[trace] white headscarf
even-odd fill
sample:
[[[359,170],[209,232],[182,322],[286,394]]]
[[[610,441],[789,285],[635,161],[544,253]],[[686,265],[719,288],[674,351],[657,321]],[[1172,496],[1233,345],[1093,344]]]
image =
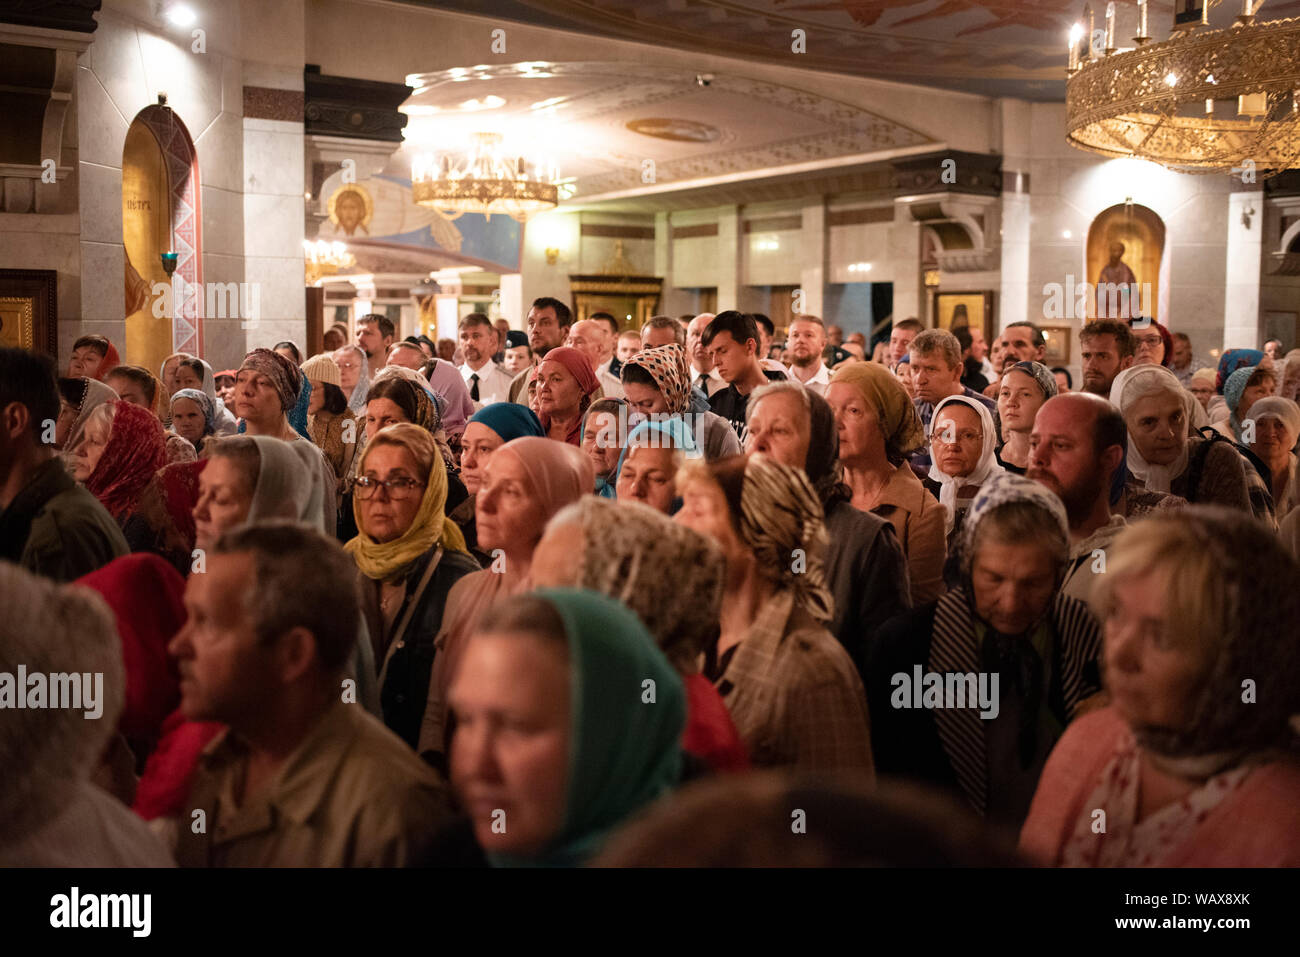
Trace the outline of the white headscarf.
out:
[[[361,347],[355,344],[348,344],[335,351],[334,356],[350,350],[355,350],[358,354],[359,365],[358,380],[356,385],[348,399],[348,408],[359,418],[364,420],[366,412],[366,402],[370,384],[368,361],[364,351]]]
[[[238,433],[238,422],[234,415],[226,408],[223,401],[217,396],[215,384],[215,377],[211,366],[206,360],[198,359],[202,366],[203,372],[201,390],[213,403],[214,408],[213,425],[213,432],[217,435],[232,435]]]
[[[259,473],[248,517],[248,523],[270,518],[292,518],[307,523],[319,531],[326,532],[323,505],[325,493],[315,447],[303,440],[289,442],[269,436],[248,436],[257,445],[260,461]]]
[[[1110,402],[1127,418],[1127,412],[1139,398],[1161,392],[1170,392],[1179,398],[1189,423],[1194,421],[1193,405],[1200,405],[1193,395],[1185,389],[1171,371],[1161,365],[1143,364],[1123,370],[1114,379],[1110,393]],[[1172,481],[1186,469],[1189,457],[1189,444],[1185,438],[1179,457],[1168,466],[1148,463],[1142,456],[1129,430],[1127,466],[1130,473],[1144,484],[1148,490],[1168,493]]]
[[[940,468],[931,448],[932,462],[928,476],[941,485],[939,501],[945,508],[946,531],[950,533],[955,523],[958,489],[963,486],[982,486],[991,476],[1005,471],[997,461],[995,452],[997,436],[992,414],[984,403],[963,394],[946,397],[934,407],[928,438],[932,438],[941,412],[948,404],[962,404],[974,410],[980,418],[983,437],[980,458],[970,475],[962,477],[951,476]]]

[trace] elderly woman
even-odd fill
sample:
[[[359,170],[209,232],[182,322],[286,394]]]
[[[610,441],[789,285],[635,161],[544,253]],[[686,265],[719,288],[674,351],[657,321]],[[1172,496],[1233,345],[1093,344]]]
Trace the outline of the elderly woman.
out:
[[[1059,392],[1055,376],[1047,367],[1035,361],[1027,360],[1014,363],[1003,373],[998,394],[998,411],[1004,439],[996,454],[998,463],[1006,471],[1021,475],[1025,474],[1029,458],[1029,441],[1038,409]]]
[[[312,357],[300,365],[300,371],[311,388],[309,403],[306,409],[308,434],[314,444],[322,450],[336,477],[336,503],[341,505],[344,492],[350,489],[356,452],[359,444],[361,425],[347,403],[347,398],[341,388],[341,378],[337,363],[328,355],[323,354]]]
[[[1213,422],[1230,414],[1223,395],[1227,381],[1233,373],[1242,368],[1263,366],[1271,367],[1272,361],[1263,351],[1252,349],[1228,349],[1221,357],[1217,367],[1215,387],[1217,394],[1210,401],[1206,411]]]
[[[994,475],[1005,473],[995,455],[996,427],[991,412],[980,402],[961,394],[942,399],[935,407],[930,432],[932,463],[925,485],[945,509],[949,556],[954,554],[966,512],[984,484]]]
[[[538,383],[536,397],[538,415],[550,438],[576,445],[580,445],[583,414],[592,401],[592,395],[599,387],[597,378],[584,354],[571,347],[557,347],[548,352],[534,374]]]
[[[177,386],[169,392],[172,396],[180,389],[191,389],[202,392],[212,400],[214,408],[214,432],[219,435],[235,434],[240,428],[235,418],[217,395],[215,378],[212,368],[205,360],[187,355],[181,355],[176,363],[174,375]]]
[[[897,379],[883,367],[874,363],[860,363],[835,370],[824,396],[835,418],[842,481],[851,491],[850,506],[874,513],[891,524],[906,557],[912,605],[936,599],[944,590],[942,573],[946,552],[944,511],[907,464],[908,457],[924,442],[924,432],[916,408]]]
[[[1280,366],[1278,373],[1280,379],[1277,391],[1277,396],[1295,401],[1300,401],[1300,349],[1292,349],[1286,355]]]
[[[136,510],[142,493],[153,477],[166,463],[165,436],[161,423],[148,409],[119,400],[113,400],[97,407],[86,420],[80,439],[70,451],[70,470],[73,478],[83,483],[124,529]]]
[[[1194,401],[1170,371],[1159,366],[1145,365],[1120,371],[1112,385],[1110,400],[1123,413],[1129,432],[1127,462],[1128,472],[1148,490],[1176,495],[1192,503],[1218,504],[1250,512],[1251,506],[1244,461],[1231,444],[1189,435],[1190,404]]]
[[[686,464],[679,484],[684,503],[675,521],[712,538],[723,550],[727,578],[721,610],[721,629],[716,641],[705,648],[704,674],[715,683],[756,766],[786,766],[817,770],[850,769],[872,773],[872,754],[862,682],[848,653],[826,627],[833,617],[833,600],[824,578],[825,531],[821,504],[803,472],[771,461],[760,455]]]
[[[190,442],[201,457],[206,438],[215,434],[216,412],[213,400],[201,391],[183,387],[171,396],[171,416],[172,428],[176,435]]]
[[[448,472],[431,434],[408,422],[379,429],[369,440],[358,464],[353,503],[359,533],[344,546],[355,560],[361,577],[363,605],[379,673],[380,699],[386,725],[415,748],[434,657],[434,639],[442,623],[448,593],[457,581],[478,569],[457,526],[445,516]]]
[[[714,770],[739,770],[749,767],[744,745],[715,687],[700,671],[700,657],[719,631],[724,571],[723,556],[711,540],[638,503],[617,504],[594,496],[585,496],[553,517],[534,553],[532,583],[536,588],[574,587],[590,589],[621,601],[638,616],[684,682],[688,706],[688,715],[681,748]]]
[[[611,831],[679,783],[682,765],[680,743],[688,709],[681,680],[635,615],[610,597],[580,590],[546,590],[506,601],[490,611],[470,639],[450,693],[456,724],[451,749],[451,783],[470,818],[475,837],[494,866],[577,866],[598,852]],[[654,704],[646,704],[647,686],[652,689]]]
[[[700,458],[701,454],[683,420],[676,418],[640,422],[631,432],[619,458],[615,473],[616,497],[621,501],[636,501],[654,508],[666,515],[674,514],[680,504],[677,494],[677,473],[686,460]]]
[[[1098,667],[1101,639],[1097,623],[1083,604],[1058,592],[1070,548],[1068,522],[1062,502],[1041,484],[1007,473],[999,473],[983,486],[963,525],[959,551],[962,585],[941,598],[897,618],[882,629],[867,685],[874,745],[879,772],[910,777],[955,792],[985,818],[1016,827],[1023,821],[1048,754],[1066,725],[1078,715],[1086,700],[1101,691]]]
[[[1152,517],[1127,529],[1110,548],[1107,575],[1100,577],[1091,597],[1105,632],[1105,678],[1111,704],[1068,727],[1048,761],[1019,841],[1022,851],[1047,865],[1086,867],[1300,867],[1300,766],[1293,715],[1300,711],[1300,663],[1293,631],[1283,637],[1277,623],[1300,621],[1300,567],[1265,527],[1227,509],[1192,507],[1172,516]],[[1101,811],[1106,827],[1096,827]]]
[[[1243,423],[1249,418],[1252,406],[1261,399],[1274,395],[1276,391],[1277,377],[1271,369],[1263,367],[1244,367],[1231,374],[1224,385],[1225,415],[1212,424],[1217,431],[1236,442],[1243,441]]]
[[[707,411],[690,414],[691,392],[689,364],[682,346],[674,342],[663,346],[641,350],[630,357],[622,366],[621,378],[630,411],[661,418],[665,416],[684,417],[689,426],[702,441],[705,460],[710,461],[741,453],[739,438],[728,421],[715,413]]]
[[[589,492],[594,482],[589,459],[571,445],[529,435],[506,443],[495,449],[483,470],[476,499],[476,527],[480,549],[492,557],[490,567],[466,576],[451,589],[442,629],[435,642],[437,649],[417,750],[436,768],[444,770],[448,734],[447,692],[469,638],[489,606],[528,589],[534,550],[546,525],[557,511]]]
[[[86,377],[60,377],[57,382],[60,399],[60,412],[55,424],[54,447],[66,452],[79,442],[89,416],[100,405],[118,399],[118,395],[105,383]]]
[[[468,494],[464,501],[448,512],[448,516],[460,527],[471,553],[482,565],[490,563],[490,556],[478,550],[475,509],[476,495],[482,487],[484,470],[493,453],[505,443],[524,436],[545,437],[541,425],[535,414],[525,407],[515,403],[500,402],[487,405],[470,418],[462,436],[461,467],[460,476]]]
[[[595,475],[595,494],[605,498],[616,498],[615,483],[623,446],[622,436],[626,434],[628,424],[627,403],[624,399],[602,398],[591,404],[583,418],[581,448],[584,454],[590,458]]]
[[[1211,400],[1216,394],[1216,370],[1207,367],[1198,370],[1192,374],[1187,390],[1191,393],[1201,407],[1208,412],[1208,408]]]
[[[210,550],[223,533],[265,519],[287,518],[301,521],[323,531],[320,501],[329,491],[315,465],[314,452],[305,444],[258,436],[232,436],[215,439],[208,443],[208,457],[197,483],[197,496],[193,511],[195,543],[199,549]]]
[[[332,356],[340,372],[340,387],[348,401],[348,408],[359,418],[365,416],[366,406],[366,398],[369,388],[369,369],[365,353],[360,346],[350,344],[336,351]]]
[[[1270,488],[1276,517],[1280,521],[1300,503],[1300,491],[1297,487],[1298,480],[1297,457],[1294,450],[1300,437],[1300,405],[1291,400],[1278,397],[1268,397],[1257,400],[1250,409],[1250,417],[1255,423],[1254,440],[1250,445],[1251,450],[1269,470],[1271,482]]]
[[[748,402],[746,452],[758,452],[784,465],[804,470],[822,504],[828,538],[825,575],[834,600],[834,616],[829,627],[862,672],[878,626],[911,607],[906,559],[892,527],[885,519],[850,505],[851,491],[843,482],[835,417],[828,403],[817,393],[791,382],[777,382],[753,391]]]

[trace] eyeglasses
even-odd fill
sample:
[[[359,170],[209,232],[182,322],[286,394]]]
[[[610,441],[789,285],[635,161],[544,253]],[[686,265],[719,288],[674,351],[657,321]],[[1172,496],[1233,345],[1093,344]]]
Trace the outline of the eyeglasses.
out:
[[[934,433],[933,441],[940,444],[954,444],[958,443],[967,444],[982,442],[982,432],[967,429],[955,432],[950,429],[944,429]]]
[[[385,489],[389,498],[393,500],[397,500],[409,498],[415,490],[425,488],[425,483],[421,483],[409,478],[401,477],[389,479],[383,481],[365,476],[356,479],[355,483],[356,495],[360,500],[367,500],[374,497],[380,487]]]
[[[1140,346],[1150,347],[1154,348],[1163,344],[1163,338],[1157,334],[1152,336],[1148,336],[1136,337],[1136,344]]]

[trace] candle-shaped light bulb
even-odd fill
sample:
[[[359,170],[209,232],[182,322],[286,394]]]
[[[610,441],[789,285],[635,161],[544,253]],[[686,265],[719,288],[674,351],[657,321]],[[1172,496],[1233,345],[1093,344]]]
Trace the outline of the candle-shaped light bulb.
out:
[[[1149,38],[1148,21],[1148,0],[1139,0],[1139,25],[1138,38]]]
[[[1115,49],[1115,25],[1116,13],[1115,4],[1112,0],[1107,4],[1106,13],[1106,50],[1110,51]]]
[[[1071,28],[1069,34],[1069,68],[1070,72],[1074,72],[1079,66],[1079,42],[1083,34],[1083,27],[1081,23],[1076,22]]]

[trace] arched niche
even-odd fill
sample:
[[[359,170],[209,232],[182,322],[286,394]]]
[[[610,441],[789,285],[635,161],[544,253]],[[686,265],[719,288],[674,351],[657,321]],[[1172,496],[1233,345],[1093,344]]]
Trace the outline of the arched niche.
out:
[[[197,156],[185,124],[168,108],[155,105],[142,110],[129,125],[124,145],[122,170],[123,242],[125,252],[124,307],[126,318],[126,361],[156,371],[166,356],[176,351],[203,354],[201,228]],[[176,274],[184,283],[170,284],[159,254],[170,251],[178,254]],[[179,302],[159,301],[163,285],[180,290]]]
[[[1098,214],[1090,226],[1087,243],[1087,282],[1096,286],[1103,269],[1109,261],[1109,249],[1116,241],[1126,246],[1123,260],[1133,272],[1145,298],[1148,283],[1150,288],[1150,303],[1141,302],[1141,311],[1148,317],[1161,318],[1161,275],[1165,250],[1166,228],[1160,216],[1148,207],[1132,203],[1114,205]],[[1095,297],[1089,305],[1089,316],[1095,315]]]

